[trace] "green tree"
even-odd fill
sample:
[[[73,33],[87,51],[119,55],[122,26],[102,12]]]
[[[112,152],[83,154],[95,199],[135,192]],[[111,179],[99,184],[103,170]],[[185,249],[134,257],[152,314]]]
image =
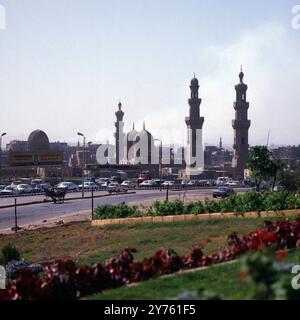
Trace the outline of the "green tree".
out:
[[[274,170],[274,168],[272,168],[273,163],[272,159],[272,155],[271,153],[266,146],[254,146],[256,147],[252,147],[250,151],[250,155],[247,162],[248,167],[251,171],[252,178],[255,180],[256,189],[258,192],[259,188],[259,187],[263,180],[267,179]]]
[[[300,187],[300,172],[298,171],[292,172],[294,171],[284,171],[280,176],[280,183],[283,187],[289,191],[297,191]]]

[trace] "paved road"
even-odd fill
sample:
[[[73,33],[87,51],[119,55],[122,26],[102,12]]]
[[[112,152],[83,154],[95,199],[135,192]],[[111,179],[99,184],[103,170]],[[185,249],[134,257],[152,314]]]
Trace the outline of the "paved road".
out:
[[[91,199],[82,199],[80,200],[71,200],[67,201],[63,204],[46,203],[20,207],[18,207],[18,225],[23,226],[40,222],[43,220],[47,220],[84,211],[91,209]],[[128,204],[137,203],[145,203],[157,200],[164,200],[166,195],[165,191],[160,192],[159,190],[146,190],[144,191],[139,191],[135,194],[121,195],[116,195],[100,198],[95,198],[94,203],[95,207],[106,204],[118,204],[124,202]],[[14,224],[14,208],[9,208],[5,209],[0,209],[0,230],[11,228]],[[211,196],[212,190],[210,189],[203,189],[199,190],[192,190],[186,191],[186,197],[195,197],[198,199],[202,199]],[[185,191],[170,191],[170,198],[172,199],[182,197]]]

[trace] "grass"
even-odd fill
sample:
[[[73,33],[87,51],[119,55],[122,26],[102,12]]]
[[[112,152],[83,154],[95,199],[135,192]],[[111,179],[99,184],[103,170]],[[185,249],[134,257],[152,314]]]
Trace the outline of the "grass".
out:
[[[185,254],[190,251],[193,246],[200,246],[204,248],[205,253],[209,253],[223,249],[226,244],[227,236],[233,232],[237,232],[242,235],[254,230],[262,224],[263,219],[258,218],[254,219],[236,218],[237,219],[203,221],[195,222],[188,222],[121,225],[106,226],[101,228],[97,227],[91,227],[89,223],[74,223],[49,229],[41,229],[22,232],[18,234],[4,235],[0,235],[0,249],[9,243],[15,246],[20,252],[22,257],[29,262],[41,262],[50,261],[55,259],[70,258],[84,264],[89,264],[95,262],[101,262],[117,254],[127,246],[138,249],[135,259],[139,260],[146,256],[150,256],[162,247],[171,248],[181,255]]]
[[[170,277],[154,279],[140,284],[136,286],[128,287],[124,287],[112,290],[86,297],[86,299],[93,300],[156,300],[170,299],[176,297],[186,291],[197,291],[201,289],[209,291],[223,299],[247,300],[254,292],[254,285],[241,278],[240,267],[240,262],[229,264],[219,265],[200,271],[176,275]],[[300,260],[300,251],[298,250],[289,254],[286,260],[288,262],[293,262],[299,264]],[[280,277],[285,277],[289,275],[284,272]],[[292,275],[289,276],[292,280]]]

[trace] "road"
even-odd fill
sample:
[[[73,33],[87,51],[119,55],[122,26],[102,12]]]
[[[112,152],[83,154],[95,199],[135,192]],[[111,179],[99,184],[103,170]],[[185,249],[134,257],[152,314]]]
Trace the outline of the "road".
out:
[[[37,223],[42,221],[57,218],[61,218],[84,211],[91,210],[91,199],[82,199],[78,200],[69,200],[62,204],[45,203],[26,206],[17,207],[18,217],[18,226],[24,226]],[[99,198],[94,199],[94,207],[107,204],[119,204],[124,202],[127,204],[149,204],[156,200],[164,200],[166,196],[166,191],[152,190],[139,190],[135,194],[115,195],[107,197]],[[212,189],[198,189],[200,190],[178,191],[170,191],[169,193],[170,199],[182,198],[186,192],[185,197],[187,200],[192,199],[203,199],[206,197],[210,197],[212,193]],[[14,208],[6,208],[4,209],[0,209],[0,231],[14,226]],[[9,204],[14,202],[14,199],[0,199],[0,206],[5,204]],[[37,201],[45,198],[42,196],[31,197],[31,201]],[[18,202],[29,201],[27,198],[20,198]],[[70,197],[74,197],[73,193]]]

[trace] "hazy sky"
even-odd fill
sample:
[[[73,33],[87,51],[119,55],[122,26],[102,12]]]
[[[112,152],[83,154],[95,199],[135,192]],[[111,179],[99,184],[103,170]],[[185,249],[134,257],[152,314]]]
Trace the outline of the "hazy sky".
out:
[[[6,8],[7,29],[0,31],[0,131],[8,131],[6,141],[17,138],[25,140],[33,129],[44,129],[51,140],[69,141],[76,142],[76,131],[83,131],[92,142],[103,142],[112,135],[117,105],[121,99],[125,113],[126,128],[131,129],[133,120],[137,123],[136,127],[141,129],[144,119],[148,129],[158,138],[162,137],[167,143],[170,137],[181,144],[185,129],[185,118],[188,114],[189,83],[195,71],[200,83],[201,112],[205,119],[204,130],[204,142],[216,144],[222,135],[225,145],[232,145],[233,136],[231,121],[234,116],[233,103],[235,96],[234,86],[238,81],[238,75],[241,63],[245,73],[245,82],[249,85],[248,98],[250,105],[249,116],[252,121],[250,144],[266,144],[268,130],[271,129],[270,143],[281,144],[300,144],[300,31],[291,28],[292,7],[300,1],[278,0],[253,1],[237,0],[52,0],[0,0],[0,4]]]

